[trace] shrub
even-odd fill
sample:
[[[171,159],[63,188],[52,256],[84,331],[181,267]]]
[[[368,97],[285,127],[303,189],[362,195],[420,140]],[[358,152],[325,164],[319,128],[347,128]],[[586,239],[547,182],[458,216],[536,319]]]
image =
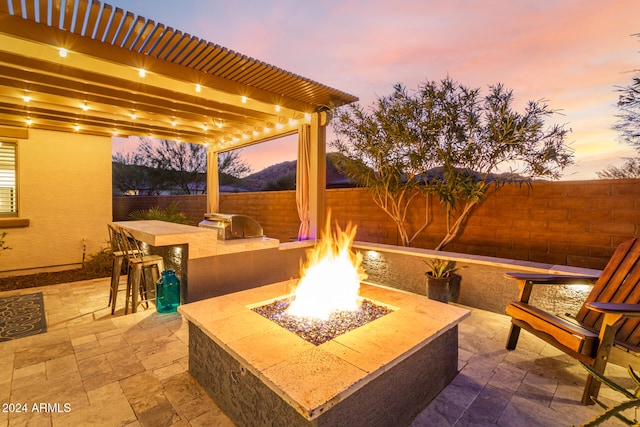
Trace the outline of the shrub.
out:
[[[158,220],[182,224],[190,224],[191,222],[187,215],[181,212],[179,212],[177,202],[172,202],[167,208],[163,209],[157,206],[151,208],[147,210],[141,210],[135,211],[129,214],[129,218],[133,220]]]

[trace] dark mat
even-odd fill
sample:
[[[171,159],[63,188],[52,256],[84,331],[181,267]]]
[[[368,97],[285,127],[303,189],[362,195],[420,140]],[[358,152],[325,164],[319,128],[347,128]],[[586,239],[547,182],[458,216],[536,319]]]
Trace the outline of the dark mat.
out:
[[[47,331],[43,297],[41,292],[36,293],[0,298],[0,342],[7,341],[46,332]]]

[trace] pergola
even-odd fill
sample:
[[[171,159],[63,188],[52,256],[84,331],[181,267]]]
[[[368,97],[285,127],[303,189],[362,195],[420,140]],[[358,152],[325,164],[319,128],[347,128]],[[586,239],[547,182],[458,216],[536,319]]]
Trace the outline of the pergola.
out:
[[[314,237],[324,217],[325,157],[325,136],[329,108],[357,101],[356,97],[148,19],[95,0],[0,0],[0,124],[8,132],[24,132],[31,128],[109,136],[139,136],[202,144],[208,146],[209,211],[218,211],[217,153],[296,133],[299,137],[298,164],[298,205],[308,203],[308,219],[300,218],[311,230],[307,232],[301,229],[302,237]]]

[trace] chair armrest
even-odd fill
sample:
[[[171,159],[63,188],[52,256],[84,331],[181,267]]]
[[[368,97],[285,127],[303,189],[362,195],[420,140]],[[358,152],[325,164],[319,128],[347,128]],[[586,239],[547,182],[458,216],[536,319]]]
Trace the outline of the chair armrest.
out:
[[[519,294],[518,301],[525,303],[528,303],[532,291],[533,285],[543,284],[546,285],[550,285],[585,284],[585,282],[594,282],[599,278],[594,276],[583,276],[559,274],[542,274],[520,273],[509,272],[504,274],[504,277],[516,280],[520,291]]]
[[[640,304],[616,303],[592,302],[588,302],[584,304],[588,308],[595,311],[606,314],[617,314],[621,315],[625,317],[640,317]]]
[[[563,274],[545,274],[523,273],[508,272],[504,274],[504,277],[521,281],[525,281],[532,284],[585,284],[586,281],[591,283],[595,282],[598,278],[597,276],[583,276]]]

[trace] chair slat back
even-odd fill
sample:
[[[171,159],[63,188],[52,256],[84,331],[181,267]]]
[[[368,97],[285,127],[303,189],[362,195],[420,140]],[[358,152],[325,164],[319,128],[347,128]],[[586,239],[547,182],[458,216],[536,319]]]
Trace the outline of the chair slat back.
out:
[[[122,245],[122,236],[121,232],[112,225],[111,224],[107,224],[109,235],[110,244],[111,248],[114,253],[119,252],[124,252]]]
[[[601,302],[640,304],[640,255],[640,239],[636,238],[626,241],[619,245],[594,286],[585,303],[594,301]],[[635,347],[640,347],[640,319],[626,319],[620,326],[616,335],[616,341]],[[599,329],[604,315],[600,313],[590,310],[583,304],[576,317],[579,322],[589,327]]]
[[[140,260],[138,261],[143,261],[143,253],[139,246],[138,242],[132,234],[127,230],[121,228],[120,231],[122,235],[122,240],[125,252],[126,250],[128,260],[133,261]]]

